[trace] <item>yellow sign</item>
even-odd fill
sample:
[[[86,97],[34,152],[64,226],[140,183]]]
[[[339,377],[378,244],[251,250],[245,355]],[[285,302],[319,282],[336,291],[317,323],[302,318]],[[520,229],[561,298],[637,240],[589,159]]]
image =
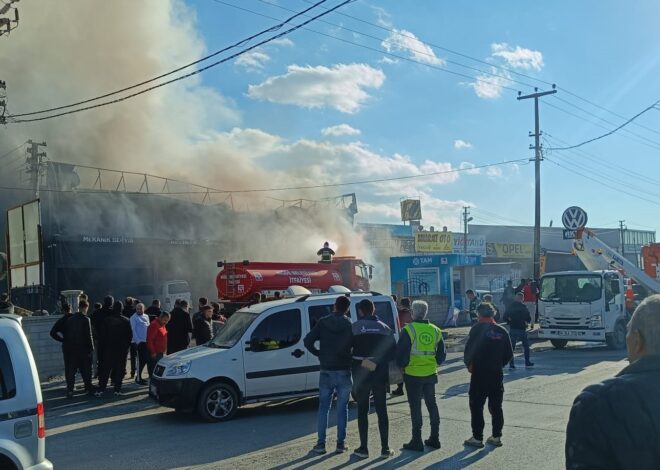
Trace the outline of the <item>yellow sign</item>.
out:
[[[415,235],[415,252],[451,253],[453,246],[452,232],[426,232],[417,232]]]
[[[525,258],[529,259],[533,257],[533,244],[517,243],[487,243],[486,247],[487,257],[504,258]]]
[[[545,274],[546,266],[546,256],[542,255],[540,257],[540,275],[541,275]]]

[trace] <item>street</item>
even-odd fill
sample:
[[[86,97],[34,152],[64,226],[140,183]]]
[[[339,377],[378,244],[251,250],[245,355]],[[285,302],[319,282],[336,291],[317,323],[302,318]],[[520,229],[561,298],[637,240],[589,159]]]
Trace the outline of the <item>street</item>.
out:
[[[132,384],[125,386],[125,396],[115,399],[109,393],[103,400],[78,394],[72,401],[66,400],[61,382],[45,385],[47,440],[47,457],[60,469],[91,469],[98,470],[124,468],[154,469],[165,468],[223,469],[256,468],[289,469],[318,468],[424,468],[457,469],[462,468],[559,469],[564,467],[565,430],[573,398],[587,385],[613,376],[627,364],[624,351],[611,351],[600,345],[575,345],[563,350],[551,350],[548,343],[536,343],[533,352],[534,369],[524,369],[522,358],[517,355],[517,370],[505,372],[505,424],[502,448],[465,449],[461,443],[470,436],[470,419],[467,396],[469,376],[462,363],[462,353],[450,353],[440,373],[437,395],[441,418],[441,450],[416,453],[401,451],[401,445],[410,439],[410,420],[405,396],[388,398],[390,425],[390,445],[397,453],[388,461],[377,460],[380,450],[375,413],[370,414],[370,460],[359,460],[349,454],[337,455],[331,452],[323,456],[309,453],[316,440],[316,399],[292,400],[286,403],[252,405],[242,409],[232,422],[213,424],[202,423],[196,416],[179,414],[169,409],[159,407],[146,396],[147,389]],[[358,446],[356,407],[351,404],[347,443],[351,450]],[[333,450],[335,443],[335,419],[331,417],[331,428],[328,433],[328,450]],[[487,411],[485,437],[489,435],[490,420]]]

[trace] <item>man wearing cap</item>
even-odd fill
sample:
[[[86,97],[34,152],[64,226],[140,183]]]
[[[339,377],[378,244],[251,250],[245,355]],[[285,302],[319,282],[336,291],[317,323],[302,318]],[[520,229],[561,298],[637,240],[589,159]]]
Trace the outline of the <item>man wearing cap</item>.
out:
[[[428,303],[417,300],[412,303],[412,322],[406,325],[401,332],[397,348],[397,365],[403,369],[405,385],[411,414],[412,426],[412,438],[410,442],[403,445],[403,449],[424,452],[424,445],[436,449],[440,449],[439,430],[440,418],[435,396],[435,385],[438,381],[437,376],[437,367],[445,360],[446,352],[441,330],[426,319],[428,311]],[[422,422],[421,403],[423,397],[429,414],[431,431],[429,439],[422,441]]]

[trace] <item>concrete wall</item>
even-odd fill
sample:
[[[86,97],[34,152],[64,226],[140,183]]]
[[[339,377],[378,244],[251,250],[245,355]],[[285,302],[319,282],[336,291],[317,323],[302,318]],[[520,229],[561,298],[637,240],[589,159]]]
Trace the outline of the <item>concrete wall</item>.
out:
[[[23,317],[22,324],[33,354],[39,374],[40,380],[44,381],[54,376],[60,376],[64,375],[64,365],[61,347],[61,343],[54,340],[50,337],[50,330],[59,317],[59,315],[43,316]]]

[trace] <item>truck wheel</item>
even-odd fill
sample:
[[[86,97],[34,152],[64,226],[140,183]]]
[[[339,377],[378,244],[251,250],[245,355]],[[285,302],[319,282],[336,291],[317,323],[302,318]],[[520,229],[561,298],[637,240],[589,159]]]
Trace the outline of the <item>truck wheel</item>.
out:
[[[197,411],[201,418],[209,422],[218,422],[227,421],[233,418],[237,411],[239,405],[238,398],[238,394],[233,386],[222,382],[214,382],[205,386],[200,394],[197,406]]]
[[[551,343],[555,349],[564,349],[568,342],[569,341],[565,340],[557,339],[553,339],[552,338]]]
[[[609,348],[617,350],[624,349],[626,346],[626,328],[622,322],[617,322],[614,329],[613,333],[606,335],[606,342]]]

